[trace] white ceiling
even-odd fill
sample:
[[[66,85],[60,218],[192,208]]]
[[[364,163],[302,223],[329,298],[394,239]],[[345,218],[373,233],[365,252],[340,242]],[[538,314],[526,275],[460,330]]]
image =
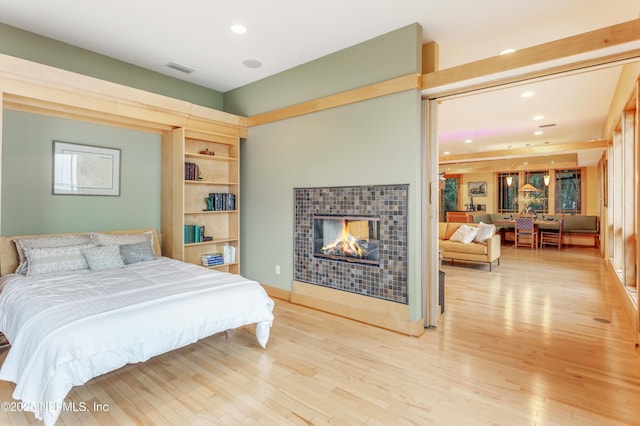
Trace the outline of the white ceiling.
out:
[[[635,19],[640,11],[638,0],[446,0],[327,0],[320,2],[300,0],[243,0],[227,1],[205,0],[93,0],[0,0],[0,22],[14,26],[222,92],[236,88],[416,22],[423,27],[423,42],[437,41],[440,48],[440,69],[446,68],[493,56],[507,48],[519,49]],[[458,152],[490,150],[535,143],[590,140],[599,136],[617,78],[616,69],[612,69],[536,84],[534,97],[526,100],[518,98],[524,86],[497,92],[443,101],[439,126],[442,151]],[[530,119],[537,114],[544,114],[543,124],[556,123],[556,127],[547,129],[543,136],[532,139],[530,135],[537,124]],[[171,61],[194,68],[195,72],[187,75],[165,67]],[[231,33],[230,26],[238,23],[245,25],[249,31],[241,35]],[[264,65],[256,69],[242,65],[246,59],[259,60]],[[476,139],[475,146],[459,142],[466,138]]]
[[[601,139],[601,134],[620,72],[621,65],[610,67],[503,88],[494,91],[442,100],[439,107],[439,152],[441,156],[450,154],[483,154],[497,152],[506,157],[519,148],[543,147],[550,145],[597,141]],[[597,164],[603,149],[577,151],[579,165],[584,166]],[[524,92],[534,92],[532,97],[521,97]],[[543,119],[533,119],[541,115]],[[544,133],[536,135],[537,130]]]

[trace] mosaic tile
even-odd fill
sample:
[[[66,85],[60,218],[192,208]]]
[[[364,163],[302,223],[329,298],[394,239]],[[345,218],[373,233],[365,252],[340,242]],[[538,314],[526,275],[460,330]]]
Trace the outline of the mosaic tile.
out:
[[[408,185],[377,185],[365,186],[310,188],[294,188],[294,280],[406,304],[407,304],[408,248]],[[380,217],[380,265],[373,266],[313,257],[313,216],[329,214],[364,216],[376,215]]]

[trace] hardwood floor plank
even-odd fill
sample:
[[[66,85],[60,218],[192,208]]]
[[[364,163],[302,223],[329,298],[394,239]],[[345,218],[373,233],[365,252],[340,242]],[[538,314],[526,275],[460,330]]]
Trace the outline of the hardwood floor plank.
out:
[[[63,412],[59,424],[216,425],[258,424],[263,425],[422,425],[426,424],[521,425],[626,425],[640,423],[640,356],[597,250],[581,247],[532,251],[503,247],[501,264],[488,273],[484,265],[457,263],[455,268],[445,264],[445,312],[437,328],[428,329],[420,338],[409,337],[277,300],[271,338],[266,350],[259,347],[249,328],[214,336],[137,365],[129,365],[71,390],[68,402],[108,405],[108,412]],[[39,425],[30,413],[0,412],[0,424]],[[13,384],[0,382],[0,401],[12,401]]]

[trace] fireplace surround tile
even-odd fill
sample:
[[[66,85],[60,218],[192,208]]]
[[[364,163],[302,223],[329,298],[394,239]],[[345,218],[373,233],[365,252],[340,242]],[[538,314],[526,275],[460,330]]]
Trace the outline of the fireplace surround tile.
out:
[[[294,188],[294,279],[298,281],[400,303],[407,304],[408,270],[408,185],[397,185],[347,186],[342,187]],[[356,264],[329,259],[317,258],[313,256],[313,215],[339,215],[358,216],[379,216],[380,220],[380,266]]]

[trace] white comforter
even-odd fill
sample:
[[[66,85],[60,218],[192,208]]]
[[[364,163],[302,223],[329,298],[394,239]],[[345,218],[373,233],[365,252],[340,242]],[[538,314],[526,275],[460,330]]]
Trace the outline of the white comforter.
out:
[[[256,323],[256,336],[261,346],[266,346],[273,317],[273,302],[259,284],[237,275],[219,272],[166,258],[133,264],[125,268],[98,272],[82,271],[31,277],[13,274],[0,278],[0,329],[13,344],[0,370],[0,379],[17,383],[12,397],[22,401],[23,406],[48,425],[54,425],[64,406],[63,402],[71,387],[85,383],[92,378],[118,368],[128,363],[145,361],[151,357],[194,342],[201,338],[226,330]]]

